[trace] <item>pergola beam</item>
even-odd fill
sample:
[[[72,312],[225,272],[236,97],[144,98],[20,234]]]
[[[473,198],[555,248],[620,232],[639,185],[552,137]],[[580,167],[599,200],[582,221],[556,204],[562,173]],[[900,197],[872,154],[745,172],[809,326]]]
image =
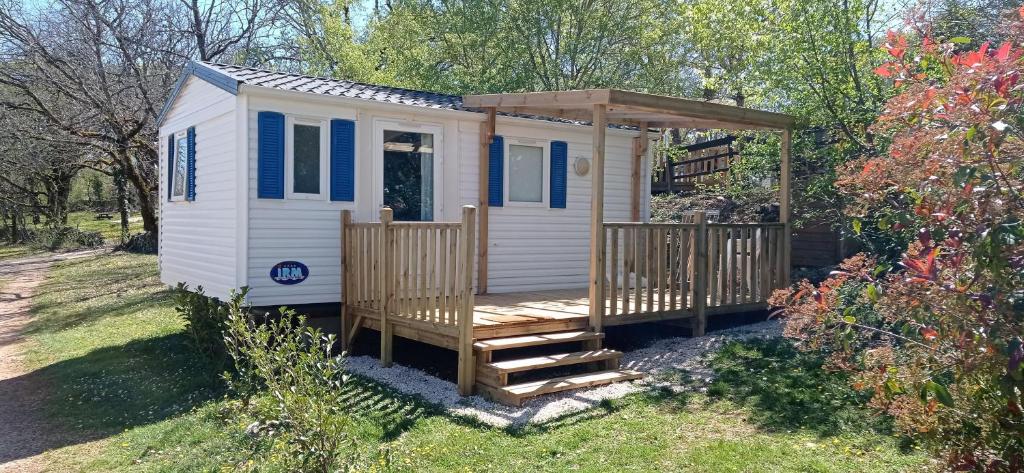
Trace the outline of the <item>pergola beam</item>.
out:
[[[585,121],[594,105],[605,105],[606,118],[611,123],[653,121],[671,122],[693,120],[697,123],[706,120],[709,127],[728,129],[767,129],[782,130],[793,126],[793,118],[788,115],[710,102],[611,89],[593,89],[587,90],[477,95],[463,96],[463,106],[478,108],[495,108],[501,111],[557,117]],[[675,120],[654,120],[651,114],[677,118]]]

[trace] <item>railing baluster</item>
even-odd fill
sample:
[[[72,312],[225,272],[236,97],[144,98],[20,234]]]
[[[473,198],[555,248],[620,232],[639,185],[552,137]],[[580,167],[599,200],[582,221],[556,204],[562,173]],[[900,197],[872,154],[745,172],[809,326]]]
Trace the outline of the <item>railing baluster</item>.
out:
[[[609,315],[614,316],[618,314],[618,256],[619,252],[618,243],[618,236],[619,232],[618,228],[612,227],[609,230],[611,233],[610,243],[611,247],[611,255],[609,260],[611,271],[610,277],[611,281],[608,289],[611,300],[611,305]]]
[[[641,252],[643,239],[646,232],[641,226],[634,229],[634,257],[632,270],[634,277],[634,301],[635,305],[634,312],[639,313],[643,312],[642,299],[643,288],[641,274],[641,265],[643,261]]]

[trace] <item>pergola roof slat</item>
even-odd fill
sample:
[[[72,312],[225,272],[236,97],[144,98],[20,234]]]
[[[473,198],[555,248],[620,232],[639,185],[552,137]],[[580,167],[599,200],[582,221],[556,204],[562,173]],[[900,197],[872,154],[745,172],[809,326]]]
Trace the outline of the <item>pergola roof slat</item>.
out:
[[[463,106],[479,108],[493,108],[499,111],[580,120],[585,120],[592,116],[594,105],[606,105],[608,122],[616,124],[635,125],[643,121],[656,128],[674,127],[683,128],[715,128],[739,130],[746,129],[765,129],[778,130],[792,128],[794,121],[793,117],[784,114],[703,101],[612,89],[592,89],[586,90],[475,95],[463,96]]]

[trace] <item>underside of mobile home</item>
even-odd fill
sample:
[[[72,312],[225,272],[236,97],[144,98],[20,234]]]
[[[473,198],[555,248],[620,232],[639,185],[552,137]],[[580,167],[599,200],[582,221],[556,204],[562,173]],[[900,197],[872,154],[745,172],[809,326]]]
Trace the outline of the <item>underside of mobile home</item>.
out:
[[[479,392],[511,405],[542,393],[636,378],[639,373],[618,369],[619,352],[601,348],[604,326],[667,320],[691,321],[694,333],[702,335],[708,315],[765,308],[769,291],[788,282],[789,195],[788,158],[791,119],[783,115],[728,106],[614,90],[596,90],[459,97],[215,64],[192,64],[161,118],[161,196],[160,264],[162,281],[204,287],[208,294],[224,298],[233,287],[250,286],[250,303],[260,306],[342,302],[342,342],[349,346],[365,327],[381,332],[381,362],[391,364],[394,335],[453,349],[459,352],[459,391],[464,394]],[[653,224],[649,222],[649,145],[654,128],[778,129],[783,136],[779,223],[714,224],[698,214],[692,223]],[[507,349],[582,343],[582,350],[516,359],[501,355]],[[591,372],[512,383],[530,371],[570,365],[586,366]]]

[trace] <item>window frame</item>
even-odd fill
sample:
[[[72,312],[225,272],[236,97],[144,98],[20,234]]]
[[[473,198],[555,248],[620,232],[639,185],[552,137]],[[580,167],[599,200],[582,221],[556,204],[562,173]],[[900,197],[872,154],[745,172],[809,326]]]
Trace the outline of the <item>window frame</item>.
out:
[[[550,202],[550,141],[506,136],[504,142],[503,179],[504,183],[503,198],[505,206],[547,208]],[[542,152],[542,195],[541,201],[537,202],[516,201],[511,199],[512,180],[510,171],[511,159],[510,148],[515,145],[541,148]]]
[[[317,200],[324,201],[329,199],[329,121],[324,119],[286,115],[285,120],[285,154],[284,158],[285,184],[285,198],[297,200]],[[315,194],[309,193],[294,193],[294,127],[297,125],[314,126],[319,128],[320,147],[319,166],[319,193]]]
[[[173,157],[174,161],[171,168],[167,171],[171,174],[169,179],[170,191],[170,202],[188,202],[187,196],[188,194],[188,151],[187,128],[171,134],[173,145]],[[175,196],[174,189],[175,180],[178,179],[177,166],[179,158],[184,161],[184,173],[181,177],[182,181],[182,193]],[[179,149],[179,144],[183,139],[185,143],[184,149]],[[170,153],[171,149],[167,151]]]

